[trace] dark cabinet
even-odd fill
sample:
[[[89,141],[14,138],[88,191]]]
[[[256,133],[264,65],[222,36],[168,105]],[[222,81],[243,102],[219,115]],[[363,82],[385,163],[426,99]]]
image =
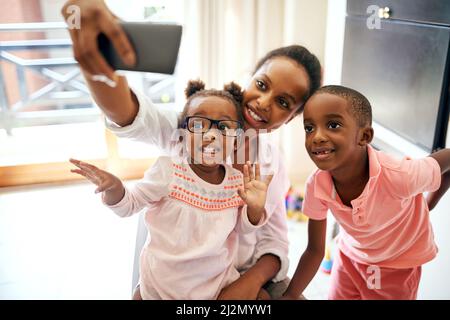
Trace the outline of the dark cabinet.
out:
[[[372,104],[374,121],[428,151],[445,146],[445,142],[449,113],[449,80],[450,56],[449,52],[450,32],[450,1],[441,0],[425,1],[398,0],[380,1],[348,0],[347,4],[342,75],[342,84],[356,89],[368,97]],[[381,8],[388,7],[390,15],[388,19],[381,19],[380,29],[371,29],[366,25],[369,15],[366,11],[369,5],[375,5]]]

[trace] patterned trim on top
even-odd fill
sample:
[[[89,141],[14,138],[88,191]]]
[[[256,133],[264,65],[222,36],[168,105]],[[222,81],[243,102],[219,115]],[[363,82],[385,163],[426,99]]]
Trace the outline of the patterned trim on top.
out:
[[[192,177],[192,174],[185,167],[176,164],[172,164],[173,168],[173,178],[170,187],[169,196],[184,202],[195,207],[206,210],[215,211],[242,206],[244,203],[237,193],[237,189],[243,186],[242,181],[242,174],[233,172],[233,174],[227,178],[223,189],[217,190],[207,190],[201,185],[196,182],[197,177]]]

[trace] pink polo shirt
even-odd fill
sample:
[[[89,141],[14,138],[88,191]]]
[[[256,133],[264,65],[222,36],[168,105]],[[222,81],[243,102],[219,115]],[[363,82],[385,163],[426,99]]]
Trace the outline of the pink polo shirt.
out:
[[[362,193],[358,198],[351,201],[352,208],[343,204],[336,191],[329,172],[320,170],[315,171],[307,181],[303,212],[312,219],[321,220],[326,219],[328,208],[332,212],[340,226],[339,243],[340,250],[351,259],[364,264],[371,264],[389,268],[408,268],[422,265],[435,257],[437,252],[432,227],[429,220],[429,210],[422,192],[438,190],[441,182],[441,174],[439,165],[436,160],[430,157],[416,160],[405,158],[400,160],[382,152],[374,150],[370,145],[368,149],[370,177]]]

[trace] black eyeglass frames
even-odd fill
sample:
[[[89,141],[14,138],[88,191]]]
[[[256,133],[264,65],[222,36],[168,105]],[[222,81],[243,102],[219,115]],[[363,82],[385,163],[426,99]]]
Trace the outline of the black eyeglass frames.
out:
[[[187,129],[193,133],[207,133],[211,128],[214,125],[224,136],[237,137],[241,134],[242,130],[242,126],[241,122],[232,120],[213,120],[205,117],[197,116],[190,116],[185,118],[183,127]]]

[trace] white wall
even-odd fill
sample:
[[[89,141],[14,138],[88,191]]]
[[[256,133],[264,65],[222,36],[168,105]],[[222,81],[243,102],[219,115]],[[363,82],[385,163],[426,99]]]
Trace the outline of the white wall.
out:
[[[342,62],[345,26],[346,0],[332,0],[328,1],[327,22],[324,67],[323,84],[326,85],[334,84],[336,85],[341,83]]]
[[[329,5],[327,0],[312,1],[304,0],[285,0],[284,45],[299,44],[304,46],[317,56],[322,65],[324,64],[325,48],[325,41],[327,25],[327,6]],[[291,183],[297,186],[302,187],[307,178],[316,167],[309,157],[305,149],[304,144],[305,135],[303,125],[303,117],[299,116],[279,130],[280,139],[283,153],[284,153]]]

